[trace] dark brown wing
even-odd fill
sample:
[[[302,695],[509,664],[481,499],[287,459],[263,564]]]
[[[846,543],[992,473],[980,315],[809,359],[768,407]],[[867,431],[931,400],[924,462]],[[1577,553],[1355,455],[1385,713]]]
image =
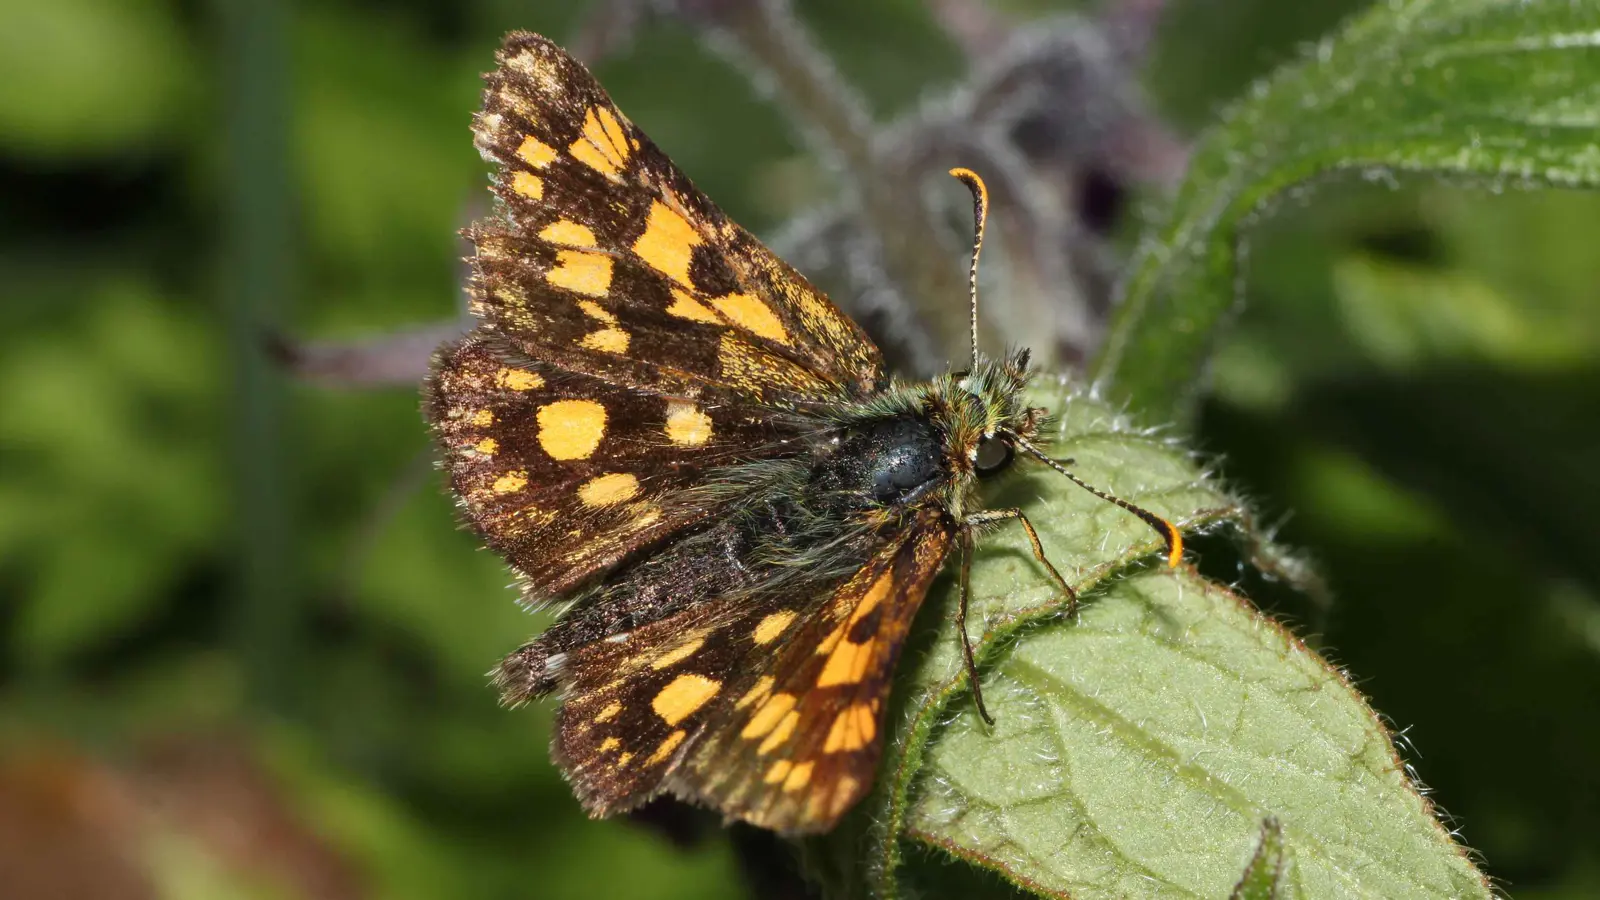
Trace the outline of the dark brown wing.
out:
[[[442,350],[429,390],[428,413],[443,448],[452,487],[476,529],[522,575],[531,599],[540,600],[564,592],[630,553],[715,511],[709,504],[673,502],[709,468],[771,453],[780,435],[770,416],[749,406],[729,405],[715,389],[694,400],[653,396],[519,357],[494,336],[474,335]]]
[[[499,69],[487,75],[484,107],[474,125],[477,147],[500,168],[494,189],[504,205],[501,218],[476,225],[469,233],[474,246],[473,312],[535,359],[636,389],[692,399],[708,388],[725,390],[765,405],[861,399],[880,389],[884,379],[880,354],[862,332],[821,293],[717,209],[618,109],[583,66],[540,35],[513,33],[498,53]]]
[[[870,788],[882,747],[884,719],[894,666],[915,614],[950,547],[955,528],[938,509],[926,509],[901,528],[887,531],[865,565],[821,595],[768,594],[709,601],[632,631],[573,650],[561,664],[569,674],[554,752],[589,812],[602,816],[630,808],[664,791],[721,810],[727,815],[788,834],[825,831]]]

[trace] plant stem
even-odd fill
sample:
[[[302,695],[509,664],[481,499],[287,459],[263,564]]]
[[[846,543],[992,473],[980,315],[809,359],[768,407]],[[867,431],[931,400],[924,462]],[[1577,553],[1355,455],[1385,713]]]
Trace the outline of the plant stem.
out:
[[[222,234],[220,287],[227,325],[232,373],[231,471],[236,529],[235,580],[230,624],[250,703],[271,709],[283,709],[292,701],[292,658],[299,622],[293,573],[291,492],[284,461],[283,409],[286,393],[283,378],[266,354],[266,337],[274,332],[293,287],[292,211],[287,134],[289,117],[285,9],[276,0],[216,0],[214,12],[219,33],[223,135]]]

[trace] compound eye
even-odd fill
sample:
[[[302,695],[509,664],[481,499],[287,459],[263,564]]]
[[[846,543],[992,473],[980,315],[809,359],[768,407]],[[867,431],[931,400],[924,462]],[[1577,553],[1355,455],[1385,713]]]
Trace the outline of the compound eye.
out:
[[[981,440],[978,446],[974,464],[977,473],[981,475],[991,474],[1007,466],[1013,458],[1013,449],[1010,443],[1001,437],[991,436]]]

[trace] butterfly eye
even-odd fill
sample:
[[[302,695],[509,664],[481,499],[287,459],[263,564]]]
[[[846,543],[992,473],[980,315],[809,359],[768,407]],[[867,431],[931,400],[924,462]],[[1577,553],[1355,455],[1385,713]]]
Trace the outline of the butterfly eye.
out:
[[[1001,437],[991,436],[982,439],[979,444],[974,462],[975,469],[979,475],[991,474],[1007,466],[1013,458],[1013,449],[1010,443]]]

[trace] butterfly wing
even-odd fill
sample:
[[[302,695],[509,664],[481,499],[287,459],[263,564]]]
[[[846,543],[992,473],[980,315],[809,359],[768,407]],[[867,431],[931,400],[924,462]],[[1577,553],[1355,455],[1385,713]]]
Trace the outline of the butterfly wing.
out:
[[[541,602],[581,585],[633,553],[718,512],[720,503],[684,495],[710,468],[796,451],[806,423],[778,411],[859,399],[883,382],[880,354],[862,332],[798,274],[722,214],[618,109],[582,66],[543,37],[519,32],[506,38],[473,128],[480,151],[496,165],[500,216],[473,227],[472,310],[481,323],[475,334],[440,353],[426,410],[442,443],[451,480],[473,526],[522,575],[530,601]]]
[[[444,465],[467,516],[491,548],[502,554],[522,576],[530,598],[537,600],[565,592],[639,548],[712,514],[718,507],[707,502],[678,502],[706,469],[779,452],[784,434],[771,416],[747,404],[732,404],[714,390],[693,401],[625,390],[599,379],[522,357],[495,335],[476,334],[443,349],[428,391],[427,412],[444,451]]]
[[[505,335],[533,358],[632,388],[689,399],[716,388],[764,405],[855,400],[879,390],[884,380],[880,353],[855,324],[800,275],[719,211],[618,109],[583,66],[540,35],[513,33],[498,53],[499,68],[486,76],[485,104],[473,127],[480,152],[499,167],[494,190],[502,202],[502,216],[473,227],[473,311],[492,329]]]
[[[955,527],[938,509],[923,509],[908,522],[881,532],[863,566],[817,595],[780,591],[715,599],[629,632],[573,650],[563,664],[569,674],[554,751],[590,813],[604,815],[631,808],[664,791],[721,810],[727,815],[788,834],[827,831],[870,787],[882,749],[884,719],[894,666],[916,612],[950,548]]]

